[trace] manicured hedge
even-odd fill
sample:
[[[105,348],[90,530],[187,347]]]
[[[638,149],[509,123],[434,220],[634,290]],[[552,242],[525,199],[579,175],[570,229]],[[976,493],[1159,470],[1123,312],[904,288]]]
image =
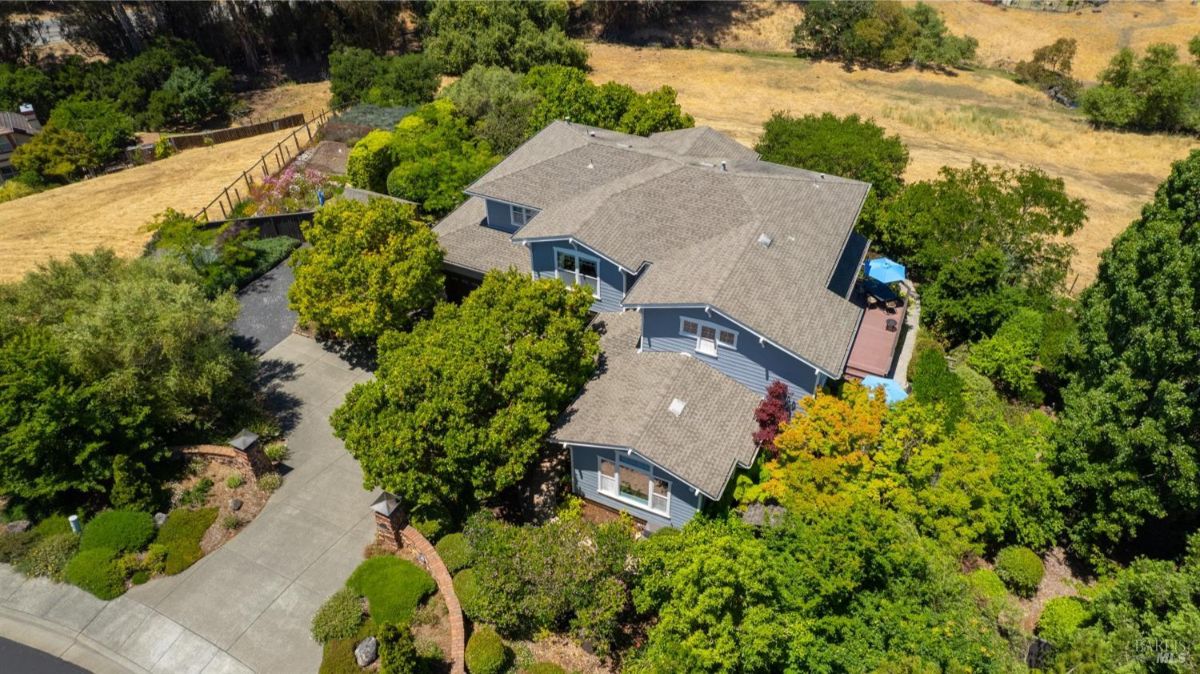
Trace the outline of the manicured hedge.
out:
[[[522,670],[522,674],[567,674],[565,669],[555,663],[547,662],[538,662]]]
[[[470,565],[471,553],[470,547],[462,533],[453,533],[443,537],[435,546],[439,556],[452,574]]]
[[[1056,647],[1065,647],[1069,642],[1071,637],[1088,617],[1088,610],[1081,601],[1074,597],[1057,597],[1047,602],[1038,621],[1036,630],[1038,635]]]
[[[368,610],[374,623],[378,625],[406,622],[422,599],[437,589],[433,578],[425,571],[409,561],[390,556],[381,556],[365,560],[354,572],[347,581],[346,586],[368,600]]]
[[[1011,546],[1001,550],[996,556],[996,574],[1013,593],[1023,597],[1032,597],[1037,591],[1044,573],[1044,566],[1038,555],[1028,548],[1017,546]]]
[[[343,639],[352,637],[358,631],[363,620],[362,602],[360,596],[348,588],[342,588],[327,599],[318,610],[312,620],[311,632],[315,641],[323,644],[335,639]]]
[[[481,626],[476,628],[467,643],[465,654],[466,665],[470,674],[499,674],[507,669],[511,653],[494,629],[489,626]]]
[[[479,609],[482,599],[482,591],[477,574],[473,568],[467,568],[456,574],[453,578],[453,588],[463,611],[470,619],[476,619],[480,616]]]
[[[132,510],[108,510],[99,514],[84,526],[80,544],[80,550],[105,549],[119,553],[140,551],[155,538],[155,525],[151,514]]]
[[[204,555],[199,545],[205,533],[215,520],[218,513],[217,508],[205,508],[197,510],[178,509],[171,512],[167,520],[158,532],[157,543],[164,545],[167,549],[165,573],[169,575],[178,574],[199,560]]]
[[[347,173],[352,186],[380,193],[387,193],[387,177],[393,167],[393,157],[391,147],[392,134],[385,130],[374,130],[357,142],[351,150],[347,162]]]
[[[78,553],[65,567],[65,577],[68,582],[81,588],[104,600],[112,600],[125,592],[124,580],[117,563],[117,554],[114,550],[105,548],[89,548]]]

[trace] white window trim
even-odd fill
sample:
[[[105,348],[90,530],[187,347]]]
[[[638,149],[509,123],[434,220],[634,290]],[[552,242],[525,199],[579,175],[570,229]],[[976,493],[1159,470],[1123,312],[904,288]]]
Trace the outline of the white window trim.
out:
[[[595,278],[596,282],[596,287],[594,295],[594,299],[600,299],[600,286],[601,286],[599,274],[600,268],[600,262],[599,258],[581,252],[573,248],[554,247],[554,268],[555,278],[562,280],[561,274],[563,270],[558,267],[558,257],[560,252],[572,256],[576,258],[576,270],[574,273],[576,277],[573,283],[567,285],[580,285],[578,280],[581,275],[587,278]],[[589,277],[579,272],[580,260],[587,260],[592,262],[596,265],[597,277]]]
[[[599,493],[625,504],[665,517],[670,519],[670,481],[658,478],[654,475],[653,467],[649,473],[629,464],[628,469],[647,475],[651,491],[647,503],[644,504],[620,494],[620,474],[623,464],[620,454],[617,452],[613,460],[603,456],[597,456],[597,488]],[[607,477],[602,474],[601,461],[611,461],[616,467],[615,488],[610,491],[604,490],[603,481]],[[655,493],[653,484],[656,479],[666,482],[668,486],[666,494],[662,495],[666,504],[666,508],[662,510],[652,508]]]
[[[530,208],[514,204],[509,204],[510,210],[510,222],[514,225],[521,227],[527,224],[540,211]],[[517,218],[519,212],[521,216],[520,219]]]
[[[695,339],[695,351],[702,355],[714,358],[718,357],[719,351],[723,348],[736,350],[739,333],[716,323],[686,316],[681,316],[679,324],[679,335]],[[701,337],[703,327],[713,328],[716,332],[717,338],[711,341],[713,346],[711,350],[704,345],[709,341]],[[697,323],[698,328],[696,334],[690,334],[684,331],[684,321]],[[719,339],[722,332],[733,336],[733,345],[726,344]]]

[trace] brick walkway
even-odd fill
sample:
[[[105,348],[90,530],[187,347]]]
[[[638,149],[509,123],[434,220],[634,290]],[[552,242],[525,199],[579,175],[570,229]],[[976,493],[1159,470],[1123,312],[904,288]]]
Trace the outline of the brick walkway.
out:
[[[406,543],[416,551],[419,560],[423,558],[425,567],[433,577],[444,600],[449,614],[451,650],[448,656],[451,661],[451,674],[465,674],[465,628],[461,607],[454,590],[451,575],[435,549],[421,533],[409,525],[403,530],[402,535]]]

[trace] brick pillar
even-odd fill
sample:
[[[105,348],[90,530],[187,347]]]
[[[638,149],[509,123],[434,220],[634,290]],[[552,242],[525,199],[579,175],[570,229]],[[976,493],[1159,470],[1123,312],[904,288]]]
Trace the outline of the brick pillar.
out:
[[[385,549],[396,552],[405,546],[403,532],[408,525],[407,513],[396,497],[384,491],[371,507],[374,513],[376,527],[375,538],[376,543]]]

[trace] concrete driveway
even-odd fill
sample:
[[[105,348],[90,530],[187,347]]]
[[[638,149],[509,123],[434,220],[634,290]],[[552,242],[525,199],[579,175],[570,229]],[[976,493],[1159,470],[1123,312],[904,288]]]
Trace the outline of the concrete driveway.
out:
[[[232,326],[235,335],[235,342],[241,349],[262,355],[290,336],[297,321],[297,314],[288,307],[287,292],[294,280],[294,272],[288,261],[284,261],[238,292],[237,296],[240,306],[239,314]]]
[[[373,522],[369,507],[376,495],[363,490],[360,468],[333,435],[327,419],[352,385],[371,376],[310,339],[291,334],[263,355],[263,370],[273,403],[285,414],[290,452],[284,483],[258,517],[237,537],[178,576],[156,579],[111,602],[103,602],[72,586],[22,577],[5,565],[0,565],[0,634],[99,672],[202,672],[206,674],[316,672],[322,649],[309,636],[310,619],[319,605],[342,584],[362,558],[363,549],[373,538]]]

